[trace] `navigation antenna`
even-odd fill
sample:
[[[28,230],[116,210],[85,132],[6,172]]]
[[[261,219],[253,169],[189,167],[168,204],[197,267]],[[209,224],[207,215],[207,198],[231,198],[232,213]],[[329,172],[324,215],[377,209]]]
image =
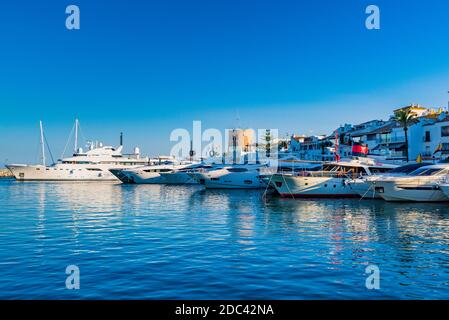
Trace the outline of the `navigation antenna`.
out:
[[[41,119],[39,123],[40,127],[40,131],[41,153],[41,158],[43,166],[46,166],[45,151],[45,144],[44,139],[43,126],[42,121]]]
[[[74,149],[74,153],[77,153],[78,147],[78,130],[79,122],[77,118],[75,120],[75,132]]]

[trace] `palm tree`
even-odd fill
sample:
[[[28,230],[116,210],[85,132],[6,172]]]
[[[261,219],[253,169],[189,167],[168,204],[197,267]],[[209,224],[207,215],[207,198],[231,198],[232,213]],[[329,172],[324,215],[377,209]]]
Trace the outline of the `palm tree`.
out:
[[[405,135],[405,150],[406,160],[408,163],[409,159],[409,154],[408,133],[408,129],[409,127],[417,122],[416,115],[416,114],[411,112],[410,109],[404,109],[400,110],[395,113],[394,120],[398,122],[403,128]]]

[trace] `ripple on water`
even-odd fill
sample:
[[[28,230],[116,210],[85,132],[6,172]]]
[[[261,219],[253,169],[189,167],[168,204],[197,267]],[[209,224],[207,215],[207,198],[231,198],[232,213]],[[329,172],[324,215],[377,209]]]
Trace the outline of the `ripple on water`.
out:
[[[0,180],[0,200],[3,204],[0,210],[0,276],[0,298],[14,298],[31,299],[40,298],[61,299],[93,298],[100,299],[132,298],[235,299],[313,299],[336,298],[340,299],[405,298],[449,298],[449,212],[446,204],[397,204],[380,201],[336,200],[300,200],[273,198],[263,202],[260,191],[230,190],[204,190],[199,186],[129,185],[111,183],[20,183],[10,180]],[[70,264],[79,265],[81,273],[81,290],[74,292],[65,289],[65,267]],[[380,267],[381,274],[381,291],[368,291],[365,286],[365,268],[372,263]]]

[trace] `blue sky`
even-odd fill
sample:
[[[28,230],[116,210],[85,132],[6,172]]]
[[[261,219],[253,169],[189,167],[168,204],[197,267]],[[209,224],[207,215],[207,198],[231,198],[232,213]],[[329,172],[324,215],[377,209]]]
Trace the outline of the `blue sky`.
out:
[[[193,120],[202,120],[204,128],[214,127],[220,129],[237,125],[236,116],[240,117],[240,126],[256,128],[279,128],[281,133],[328,133],[340,124],[360,122],[376,118],[387,118],[392,109],[411,103],[419,103],[428,106],[446,106],[449,95],[449,61],[448,57],[449,3],[445,1],[298,1],[231,0],[101,1],[17,1],[4,2],[0,11],[0,162],[32,162],[38,159],[38,120],[43,119],[48,140],[55,155],[60,155],[76,116],[80,119],[84,135],[88,138],[101,140],[108,144],[117,144],[120,130],[124,132],[128,150],[139,144],[145,153],[153,155],[168,153],[170,149],[169,134],[175,128],[191,128]],[[65,7],[70,4],[79,5],[81,12],[81,30],[70,31],[65,28]],[[366,30],[365,25],[365,7],[374,3],[381,8],[381,30]]]

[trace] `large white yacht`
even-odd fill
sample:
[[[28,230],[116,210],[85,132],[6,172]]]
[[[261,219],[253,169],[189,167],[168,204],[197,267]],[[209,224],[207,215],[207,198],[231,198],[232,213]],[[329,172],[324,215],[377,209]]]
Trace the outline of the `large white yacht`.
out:
[[[41,137],[41,150],[42,164],[33,165],[19,164],[7,164],[6,166],[12,173],[17,180],[26,181],[117,181],[116,177],[110,173],[109,169],[120,169],[138,167],[149,163],[149,157],[141,157],[139,148],[135,148],[133,154],[122,154],[123,147],[121,138],[120,146],[116,148],[109,146],[104,146],[100,143],[89,142],[88,151],[83,152],[82,148],[77,148],[77,133],[75,136],[75,151],[73,156],[61,159],[56,163],[49,166],[46,165],[44,137],[42,123],[40,121]],[[75,123],[76,133],[78,129],[78,119]]]
[[[449,164],[441,163],[422,167],[403,177],[390,177],[383,179],[376,180],[375,186],[375,190],[384,200],[389,201],[438,202],[441,201],[449,201],[449,199],[442,190],[440,184],[446,180],[449,174]]]
[[[271,179],[271,183],[281,196],[286,197],[358,197],[360,196],[353,189],[349,182],[354,179],[365,176],[387,172],[397,167],[397,165],[380,163],[368,158],[355,158],[351,159],[336,162],[325,163],[321,171],[307,171],[286,173],[284,172],[274,174]]]
[[[387,173],[364,176],[360,178],[354,179],[349,182],[352,188],[361,198],[366,199],[380,199],[382,198],[379,193],[375,189],[377,179],[378,180],[393,177],[402,177],[407,175],[423,166],[431,165],[431,163],[412,163],[410,164],[402,165],[392,170]]]

